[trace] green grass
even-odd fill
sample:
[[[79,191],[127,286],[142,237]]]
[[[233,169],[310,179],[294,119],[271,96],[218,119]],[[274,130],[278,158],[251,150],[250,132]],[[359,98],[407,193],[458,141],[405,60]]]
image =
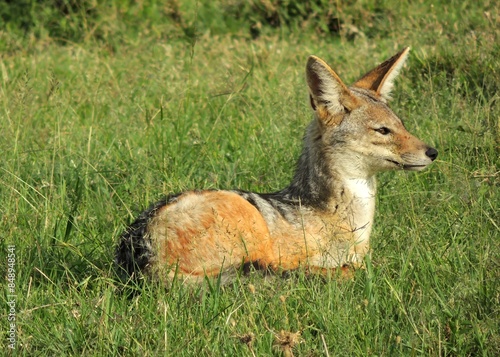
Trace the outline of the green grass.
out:
[[[276,29],[263,23],[259,38],[251,39],[249,7],[242,7],[240,18],[230,18],[239,2],[222,1],[224,12],[214,5],[182,1],[177,21],[169,9],[149,0],[136,7],[114,2],[92,9],[89,18],[51,15],[59,27],[44,23],[39,11],[27,30],[12,21],[0,31],[0,124],[1,276],[6,277],[8,244],[16,246],[16,319],[17,355],[144,355],[263,356],[283,354],[282,333],[301,333],[292,349],[296,356],[492,356],[500,354],[500,108],[500,15],[494,1],[415,2],[411,6],[395,1],[375,2],[366,0],[331,6],[344,25],[339,33],[326,33],[302,22]],[[263,192],[280,189],[290,181],[305,127],[311,117],[304,80],[305,60],[310,53],[324,58],[347,81],[351,81],[407,44],[413,48],[408,64],[397,81],[392,108],[403,118],[410,131],[439,150],[439,160],[423,173],[389,173],[379,176],[379,194],[370,261],[351,281],[324,281],[297,274],[285,279],[252,274],[223,287],[212,281],[196,287],[175,286],[169,291],[148,281],[132,295],[123,292],[112,266],[114,245],[127,224],[143,209],[164,194],[195,188],[238,188]],[[8,331],[7,292],[1,295],[1,331]],[[8,334],[2,333],[2,350],[7,351]],[[282,18],[290,15],[288,7],[283,9]]]

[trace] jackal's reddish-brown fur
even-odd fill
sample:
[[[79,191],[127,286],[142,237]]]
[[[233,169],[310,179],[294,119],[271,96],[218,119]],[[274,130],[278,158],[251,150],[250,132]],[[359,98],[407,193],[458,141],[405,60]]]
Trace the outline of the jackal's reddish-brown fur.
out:
[[[319,58],[311,56],[305,69],[314,117],[306,132],[303,152],[299,159],[295,175],[290,185],[281,191],[269,194],[261,194],[239,191],[191,191],[168,197],[140,215],[123,234],[117,248],[116,261],[121,271],[133,276],[143,273],[167,282],[176,275],[186,281],[198,281],[206,276],[227,275],[230,271],[246,265],[272,270],[291,270],[303,266],[309,271],[325,274],[333,269],[361,264],[369,248],[369,239],[374,216],[376,187],[375,174],[380,171],[401,169],[410,170],[422,170],[437,157],[437,151],[410,134],[399,118],[386,106],[394,80],[409,53],[407,48],[368,73],[350,87],[346,86],[329,66]]]

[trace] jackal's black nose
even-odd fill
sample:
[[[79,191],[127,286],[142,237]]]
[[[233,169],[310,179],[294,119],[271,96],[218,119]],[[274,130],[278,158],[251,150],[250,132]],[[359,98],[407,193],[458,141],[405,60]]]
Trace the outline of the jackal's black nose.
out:
[[[428,148],[426,152],[425,151],[426,156],[427,156],[433,161],[437,158],[438,154],[438,151],[436,149],[432,148]]]

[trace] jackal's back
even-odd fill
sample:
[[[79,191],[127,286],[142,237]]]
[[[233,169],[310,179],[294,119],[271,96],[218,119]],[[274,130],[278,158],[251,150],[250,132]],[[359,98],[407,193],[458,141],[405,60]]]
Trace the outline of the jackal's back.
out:
[[[122,236],[121,243],[117,250],[117,264],[129,273],[147,272],[155,276],[170,278],[176,273],[195,280],[203,277],[216,275],[226,268],[246,263],[265,264],[268,260],[270,237],[267,225],[262,215],[256,207],[236,193],[229,191],[190,191],[179,195],[173,196],[156,204],[137,219]]]

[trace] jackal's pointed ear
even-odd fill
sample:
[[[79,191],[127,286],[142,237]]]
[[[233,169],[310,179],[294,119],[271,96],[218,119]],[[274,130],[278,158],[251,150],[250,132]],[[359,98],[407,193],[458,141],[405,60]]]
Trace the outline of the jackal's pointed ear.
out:
[[[333,70],[322,60],[314,56],[310,56],[307,63],[306,72],[307,83],[309,88],[311,105],[313,109],[321,116],[324,114],[335,115],[352,110],[355,105],[356,101],[347,87]]]
[[[397,54],[381,64],[366,74],[352,85],[355,87],[371,90],[374,92],[384,100],[390,100],[391,98],[390,93],[393,87],[393,82],[404,64],[411,48],[407,47]]]

